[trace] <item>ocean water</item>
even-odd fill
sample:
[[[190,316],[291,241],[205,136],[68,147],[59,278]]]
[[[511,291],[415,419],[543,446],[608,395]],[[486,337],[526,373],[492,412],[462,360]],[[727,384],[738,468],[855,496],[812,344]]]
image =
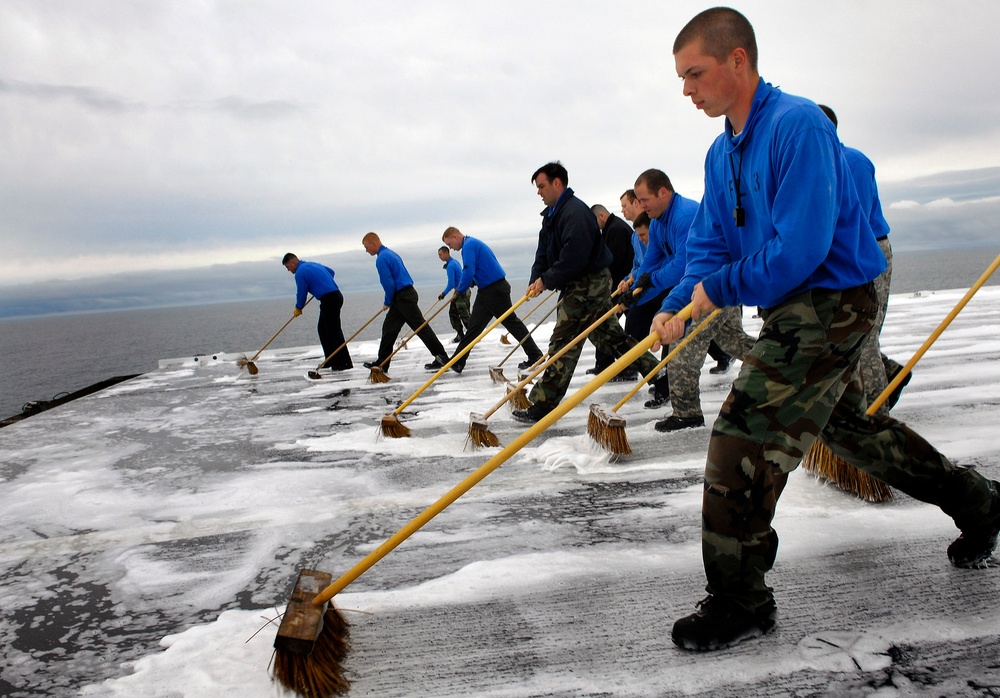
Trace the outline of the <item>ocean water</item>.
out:
[[[0,320],[0,418],[18,414],[26,402],[53,399],[65,393],[76,391],[108,378],[154,370],[161,359],[225,352],[255,354],[290,318],[294,300],[290,293],[287,298],[219,304],[17,318]],[[909,294],[971,287],[1000,251],[995,248],[895,253],[892,294]],[[353,293],[346,289],[342,323],[349,337],[381,308],[382,292]],[[310,304],[303,316],[294,320],[274,339],[267,349],[318,345],[316,326],[317,310]],[[445,310],[430,323],[447,347],[453,334]],[[432,305],[440,288],[419,288],[422,309]],[[362,341],[379,337],[381,317],[358,336]],[[526,286],[526,279],[511,279],[514,297]],[[353,355],[356,364],[375,357]],[[995,275],[987,284],[1000,285],[1000,275]]]

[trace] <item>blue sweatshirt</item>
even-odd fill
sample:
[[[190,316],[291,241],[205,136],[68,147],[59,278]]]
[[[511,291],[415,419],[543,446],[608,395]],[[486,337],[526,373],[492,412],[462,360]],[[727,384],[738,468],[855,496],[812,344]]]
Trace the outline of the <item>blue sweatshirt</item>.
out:
[[[320,298],[328,293],[338,291],[338,287],[334,280],[334,270],[322,264],[300,260],[296,268],[294,275],[297,290],[295,307],[300,310],[305,306],[307,294],[311,293],[315,298]]]
[[[884,218],[875,180],[875,167],[868,157],[858,150],[844,146],[844,154],[857,191],[862,211],[867,213],[869,222],[873,233],[877,239],[887,236],[890,230],[887,222]]]
[[[447,276],[447,284],[445,288],[442,292],[442,295],[446,295],[451,291],[458,287],[461,277],[462,271],[461,266],[456,259],[450,257],[444,266]]]
[[[465,293],[471,286],[473,282],[481,289],[506,277],[505,273],[492,250],[486,244],[467,235],[463,239],[463,244],[461,250],[463,261],[463,268],[461,280],[457,288],[459,293]]]
[[[688,236],[686,274],[663,303],[662,311],[675,312],[689,304],[694,285],[701,280],[711,302],[720,307],[743,304],[771,308],[811,288],[846,289],[870,282],[887,266],[859,202],[834,126],[812,101],[783,93],[760,79],[743,133],[735,136],[727,118],[725,130],[710,147],[705,164],[705,193]],[[746,225],[737,228],[734,219],[736,180],[739,180]]]
[[[650,222],[648,247],[638,271],[639,275],[636,280],[644,273],[649,274],[654,288],[643,293],[638,303],[640,305],[650,301],[657,295],[677,285],[683,277],[685,269],[688,231],[698,209],[698,202],[687,199],[675,192],[671,196],[669,205],[663,214]]]
[[[634,252],[633,262],[633,266],[630,274],[634,281],[639,275],[639,270],[646,254],[647,245],[642,242],[636,232],[633,232],[631,240]]]
[[[384,302],[385,307],[391,305],[395,292],[413,285],[413,281],[398,254],[383,245],[377,251],[376,262],[376,267],[379,275],[379,279],[385,293]]]

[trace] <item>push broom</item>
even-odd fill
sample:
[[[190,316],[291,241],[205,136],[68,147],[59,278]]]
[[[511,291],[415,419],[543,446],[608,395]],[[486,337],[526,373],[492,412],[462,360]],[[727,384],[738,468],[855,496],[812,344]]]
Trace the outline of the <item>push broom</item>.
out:
[[[390,381],[390,379],[385,373],[382,367],[388,363],[400,351],[406,346],[406,342],[411,338],[416,335],[433,320],[435,316],[441,312],[448,304],[444,304],[432,314],[420,325],[387,357],[377,365],[371,366],[368,384],[382,384]],[[431,308],[435,307],[432,304]]]
[[[632,453],[625,430],[626,421],[616,413],[622,407],[670,361],[699,333],[722,311],[717,308],[692,330],[658,363],[656,367],[622,398],[610,411],[606,412],[596,404],[591,404],[587,428],[588,433],[594,441],[614,455],[628,455]]]
[[[301,570],[275,639],[274,678],[287,688],[309,698],[326,698],[346,692],[350,687],[344,672],[343,662],[349,650],[347,621],[330,601],[361,575],[566,414],[649,349],[660,337],[652,332],[623,355],[481,466],[326,588],[318,591],[333,576],[328,573],[305,569]],[[692,312],[690,305],[677,315]]]
[[[470,343],[457,353],[411,396],[393,411],[383,416],[380,425],[380,433],[391,438],[401,438],[411,436],[411,430],[399,421],[398,415],[435,381],[455,364],[458,360],[464,356],[480,341],[508,317],[515,312],[517,308],[533,296],[529,292],[489,325]]]
[[[340,350],[347,346],[349,342],[353,340],[387,309],[383,306],[379,311],[349,338],[321,361],[315,370],[310,370],[307,374],[310,379],[321,379],[322,377],[319,372],[329,360],[333,358]]]
[[[820,477],[833,483],[843,490],[857,495],[864,500],[876,503],[892,498],[892,491],[885,483],[856,468],[834,454],[817,438],[802,462],[803,467]],[[866,410],[866,414],[873,415],[906,378],[917,363],[958,314],[992,275],[1000,265],[999,255],[979,278],[922,345],[914,355]]]
[[[470,422],[467,443],[472,445],[474,450],[483,447],[491,447],[499,445],[499,441],[495,434],[488,429],[488,419],[504,404],[512,400],[516,402],[524,395],[524,387],[556,361],[584,340],[597,328],[613,315],[623,308],[622,303],[611,308],[552,356],[541,359],[529,369],[529,374],[521,379],[517,384],[508,390],[505,396],[485,414],[474,413],[470,414]],[[521,410],[532,404],[525,398],[526,405],[522,404]]]
[[[526,313],[522,320],[527,320],[534,312],[542,307],[558,290],[552,290],[545,299]],[[500,342],[503,344],[510,344],[508,333],[501,334]]]
[[[245,367],[251,375],[257,375],[259,371],[258,368],[254,362],[267,347],[297,316],[293,314],[284,324],[261,348],[252,358],[247,359],[245,355],[240,357],[236,363],[242,372]],[[311,301],[313,297],[311,295],[307,300],[303,307],[307,306]]]
[[[524,343],[533,333],[539,327],[561,306],[563,300],[559,300],[546,314],[518,343],[499,363],[498,365],[489,367],[489,373],[493,382],[498,384],[503,383],[509,383],[503,373],[502,366]],[[531,313],[542,305],[546,301],[542,301],[539,305],[532,309]]]

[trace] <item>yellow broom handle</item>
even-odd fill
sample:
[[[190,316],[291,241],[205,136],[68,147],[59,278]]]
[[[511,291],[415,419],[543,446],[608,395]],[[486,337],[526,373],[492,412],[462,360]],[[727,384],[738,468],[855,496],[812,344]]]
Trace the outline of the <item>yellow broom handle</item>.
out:
[[[261,348],[249,361],[251,363],[256,360],[259,356],[266,348],[292,321],[296,316],[293,314],[282,326]],[[309,304],[313,298],[311,295],[304,304],[303,308]]]
[[[398,352],[404,348],[407,342],[415,336],[435,318],[443,309],[447,307],[447,304],[444,304],[431,315],[425,319],[425,321],[404,340],[398,348],[394,351],[379,364],[379,368],[383,366],[393,358]],[[433,304],[428,310],[434,307]]]
[[[357,336],[385,311],[384,305],[378,312],[350,337],[342,344],[338,347],[328,356],[323,359],[317,367],[317,370],[321,369],[327,362],[350,342],[354,340]]]
[[[648,374],[615,405],[612,411],[616,412],[629,400],[670,361],[699,333],[716,317],[721,313],[721,309],[717,308],[701,322],[685,337],[662,359],[652,371]]]
[[[422,386],[393,412],[397,416],[414,400],[436,380],[460,359],[464,356],[481,340],[508,317],[515,312],[517,308],[532,297],[531,295],[525,295],[498,318],[488,326],[471,342],[459,352],[457,353],[441,368]]]
[[[554,355],[546,359],[542,364],[538,366],[527,376],[509,390],[503,398],[484,415],[485,420],[490,418],[495,412],[512,398],[516,392],[524,387],[528,383],[543,372],[552,364],[585,339],[592,332],[614,314],[624,307],[620,304],[611,308],[603,315],[595,321],[561,349]]]
[[[559,300],[548,312],[518,343],[504,358],[497,366],[502,366],[523,344],[540,325],[548,319],[548,317],[560,307],[563,301]],[[545,301],[542,301],[539,305],[533,308],[531,312],[541,307]]]
[[[547,301],[554,295],[559,291],[557,290],[552,290],[546,298],[544,299],[537,305],[527,312],[522,319],[522,321],[527,320],[534,312],[542,307],[546,301]]]
[[[370,553],[313,599],[313,604],[319,606],[331,599],[409,537],[510,458],[531,441],[648,350],[659,337],[655,331],[650,334],[574,394],[560,404],[462,481],[377,548]],[[690,318],[692,308],[690,304],[675,315],[686,320]]]
[[[583,331],[567,345],[554,355],[548,358],[515,386],[511,387],[504,397],[488,412],[484,416],[485,420],[491,417],[500,407],[511,399],[521,389],[579,343],[583,341],[588,335],[615,313],[624,308],[624,304],[617,304]],[[644,290],[640,287],[633,291],[633,295],[638,295]]]
[[[932,334],[927,339],[914,355],[898,373],[885,389],[867,409],[866,414],[873,415],[910,372],[913,367],[975,294],[980,289],[1000,265],[1000,255],[998,255],[987,269],[979,278]]]

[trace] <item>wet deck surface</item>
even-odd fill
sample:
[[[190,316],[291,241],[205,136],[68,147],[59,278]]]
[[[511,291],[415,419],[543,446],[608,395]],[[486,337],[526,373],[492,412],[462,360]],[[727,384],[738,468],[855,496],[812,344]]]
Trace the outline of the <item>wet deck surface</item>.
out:
[[[692,611],[704,584],[699,548],[700,481],[708,428],[663,436],[651,424],[669,412],[643,410],[644,391],[621,411],[635,455],[611,462],[588,446],[585,405],[576,409],[336,597],[354,624],[348,670],[357,696],[703,696],[1000,695],[1000,569],[964,572],[948,565],[944,550],[957,531],[939,511],[903,496],[883,505],[864,504],[800,471],[791,479],[774,522],[782,541],[773,575],[780,616],[778,630],[764,639],[708,656],[680,651],[668,639],[673,620]],[[464,451],[470,412],[486,412],[503,394],[486,370],[510,350],[494,338],[477,349],[462,376],[447,374],[402,414],[412,439],[377,438],[378,419],[426,381],[427,353],[419,346],[394,359],[391,383],[367,386],[363,369],[310,382],[304,375],[318,362],[317,349],[264,353],[255,379],[238,371],[233,360],[164,362],[161,369],[0,430],[0,572],[4,613],[0,620],[0,696],[48,695],[128,695],[113,682],[135,670],[129,662],[163,653],[162,637],[214,624],[224,610],[253,609],[252,619],[282,605],[300,567],[323,569],[339,575],[495,453]],[[996,426],[1000,419],[1000,295],[988,293],[960,316],[920,365],[896,412],[951,457],[1000,479]],[[961,296],[944,293],[895,303],[885,335],[886,353],[906,359]],[[225,695],[234,687],[178,679],[144,687],[133,695]],[[275,695],[265,671],[271,630],[246,646],[259,673],[245,678],[264,695]],[[733,377],[706,373],[702,383],[706,416],[717,410]],[[523,431],[503,407],[488,422],[504,445]],[[602,387],[593,400],[610,408],[630,385]],[[237,649],[260,622],[248,619],[232,642]],[[574,387],[582,386],[593,349],[586,350]],[[365,344],[354,352],[358,366],[375,348]],[[504,373],[513,379],[518,354]]]

